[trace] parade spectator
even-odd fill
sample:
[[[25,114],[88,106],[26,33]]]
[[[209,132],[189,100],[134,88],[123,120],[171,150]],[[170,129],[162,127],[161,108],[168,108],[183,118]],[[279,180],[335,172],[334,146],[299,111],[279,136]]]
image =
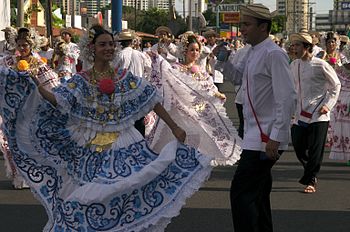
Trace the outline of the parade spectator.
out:
[[[114,62],[114,66],[121,68],[127,69],[129,71],[134,75],[140,77],[145,77],[145,70],[151,69],[150,64],[151,63],[147,56],[138,50],[133,48],[134,42],[137,38],[141,38],[136,36],[135,32],[131,30],[125,30],[118,34],[117,39],[123,49],[117,53]],[[135,126],[144,137],[145,131],[144,119],[143,117],[135,122]]]
[[[271,168],[279,158],[282,152],[288,148],[290,121],[295,108],[296,93],[286,53],[269,38],[272,21],[272,17],[269,9],[261,4],[250,4],[240,7],[240,30],[245,42],[251,45],[243,75],[243,108],[245,123],[242,154],[232,182],[230,193],[234,232],[249,232],[253,231],[266,232],[273,231],[270,201],[270,196],[272,184]]]
[[[0,111],[3,117],[6,135],[9,139],[10,148],[15,152],[15,162],[33,190],[33,192],[43,205],[48,215],[48,222],[43,230],[60,231],[163,231],[173,217],[178,214],[186,199],[197,190],[210,173],[210,158],[203,155],[193,148],[182,144],[187,134],[176,124],[160,104],[161,98],[154,86],[124,69],[116,69],[110,65],[114,57],[114,36],[99,25],[93,27],[94,34],[87,33],[83,35],[81,50],[88,50],[82,53],[93,55],[95,60],[91,69],[74,75],[71,79],[50,91],[45,88],[46,83],[42,83],[36,77],[25,72],[18,72],[5,68],[0,68]],[[176,140],[170,143],[158,154],[149,148],[140,133],[133,127],[135,120],[153,109],[162,118],[171,129]],[[20,104],[13,104],[5,98],[9,94],[13,94]]]
[[[236,94],[235,99],[235,103],[238,115],[239,121],[238,134],[242,139],[244,136],[244,126],[243,107],[242,84],[243,74],[248,56],[247,56],[251,46],[248,44],[241,48],[236,52],[232,52],[229,57],[227,62],[225,64],[223,73],[226,80],[231,81],[234,85]]]
[[[323,48],[319,46],[320,42],[320,35],[317,33],[311,33],[313,47],[312,51],[312,55],[317,57],[320,58],[321,58],[320,55],[322,54]],[[306,32],[307,34],[307,31]]]
[[[173,63],[178,61],[178,56],[179,56],[178,52],[177,47],[173,42],[173,36],[170,28],[169,28],[165,26],[160,26],[156,29],[155,34],[158,38],[158,43],[154,44],[150,50],[155,51],[170,63]]]
[[[73,32],[71,28],[63,28],[60,33],[61,37],[62,40],[66,43],[67,49],[66,57],[68,58],[69,63],[68,68],[66,71],[72,75],[76,73],[77,72],[76,67],[77,63],[78,65],[78,60],[80,53],[79,47],[74,43],[72,41]]]
[[[17,30],[14,28],[10,26],[0,30],[3,31],[5,34],[5,40],[0,41],[0,57],[2,57],[8,55],[12,55],[15,53],[16,49],[16,43],[14,39],[16,38],[17,34]]]
[[[53,58],[54,48],[53,50],[50,46],[50,43],[47,37],[42,36],[40,39],[40,51],[38,53],[40,56],[41,57],[45,58],[47,62],[47,64],[51,64],[52,56]]]
[[[339,38],[340,43],[339,47],[339,51],[345,53],[349,51],[345,51],[349,49],[348,42],[349,44],[349,37],[345,35],[340,35]],[[350,58],[349,56],[348,58]]]
[[[305,32],[293,34],[290,37],[296,53],[297,59],[291,63],[291,67],[298,95],[297,108],[294,115],[294,121],[291,130],[293,146],[298,159],[303,166],[304,172],[302,178],[298,181],[305,186],[304,193],[312,193],[316,192],[317,179],[317,175],[320,170],[322,162],[327,134],[330,118],[330,113],[336,103],[339,93],[341,85],[336,73],[332,67],[327,62],[312,55],[313,41],[311,36]]]

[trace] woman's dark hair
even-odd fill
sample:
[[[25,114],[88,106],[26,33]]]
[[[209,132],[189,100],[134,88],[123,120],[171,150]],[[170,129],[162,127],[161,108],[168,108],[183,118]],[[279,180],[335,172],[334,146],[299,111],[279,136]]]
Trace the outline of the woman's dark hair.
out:
[[[28,42],[31,48],[34,46],[34,42],[32,38],[31,39],[31,34],[29,29],[24,27],[20,28],[19,27],[15,41],[17,44],[18,40],[22,40],[22,39]]]
[[[188,42],[187,47],[192,43],[196,43],[200,46],[198,47],[201,48],[201,43],[200,43],[195,35],[189,35],[187,39]]]
[[[333,32],[328,32],[326,36],[326,43],[331,40],[333,40],[337,41],[338,40],[338,36]]]
[[[89,29],[91,30],[93,29],[95,31],[94,36],[92,42],[94,45],[96,41],[96,40],[99,36],[103,34],[107,34],[111,36],[113,41],[114,41],[114,39],[113,34],[105,29],[104,28],[104,27],[98,24],[94,25]]]

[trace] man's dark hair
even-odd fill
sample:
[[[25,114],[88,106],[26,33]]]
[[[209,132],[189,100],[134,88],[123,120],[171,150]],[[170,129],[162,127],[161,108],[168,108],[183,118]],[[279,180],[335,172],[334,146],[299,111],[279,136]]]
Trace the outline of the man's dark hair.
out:
[[[271,30],[272,25],[272,21],[267,19],[264,19],[256,18],[257,22],[258,27],[259,26],[264,23],[267,23],[267,32],[270,32]]]
[[[132,44],[132,40],[123,40],[119,42],[121,43],[120,44],[123,48],[128,47]]]

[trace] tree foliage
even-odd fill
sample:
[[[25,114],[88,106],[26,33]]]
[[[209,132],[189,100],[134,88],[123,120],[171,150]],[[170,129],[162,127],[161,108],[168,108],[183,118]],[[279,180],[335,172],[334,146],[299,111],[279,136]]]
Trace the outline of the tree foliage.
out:
[[[216,26],[216,12],[213,11],[212,8],[209,8],[209,9],[204,12],[203,11],[203,16],[204,16],[208,24],[208,26]]]
[[[285,31],[286,16],[280,15],[279,16],[275,16],[272,20],[271,34],[282,33]]]

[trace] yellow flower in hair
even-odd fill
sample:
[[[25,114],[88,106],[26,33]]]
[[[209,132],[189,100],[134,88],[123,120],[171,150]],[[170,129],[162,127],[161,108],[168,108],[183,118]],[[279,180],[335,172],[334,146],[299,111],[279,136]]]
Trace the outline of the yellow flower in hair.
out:
[[[48,61],[45,57],[44,57],[41,57],[41,61],[43,61],[46,65]]]
[[[17,64],[17,69],[20,71],[26,71],[28,70],[30,66],[28,62],[25,60],[19,60]]]

